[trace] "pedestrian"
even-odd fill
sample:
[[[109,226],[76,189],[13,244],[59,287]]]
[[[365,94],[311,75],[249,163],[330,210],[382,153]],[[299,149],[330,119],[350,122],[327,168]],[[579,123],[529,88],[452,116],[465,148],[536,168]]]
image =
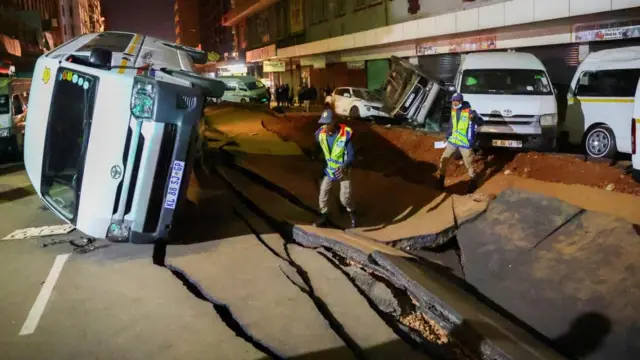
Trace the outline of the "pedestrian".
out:
[[[310,101],[311,105],[316,105],[317,100],[318,96],[318,91],[313,84],[311,84],[310,89]]]
[[[452,156],[459,151],[468,170],[470,182],[466,192],[471,193],[477,189],[477,183],[476,174],[473,165],[473,152],[472,148],[475,137],[476,127],[484,125],[484,121],[476,111],[472,109],[468,101],[464,101],[463,94],[457,93],[451,97],[452,107],[450,129],[447,134],[447,143],[443,154],[440,160],[438,186],[443,191],[445,187],[445,179],[446,169]]]
[[[271,108],[271,101],[272,97],[271,88],[269,87],[266,88],[267,94],[267,102],[268,108]]]
[[[299,100],[302,100],[305,112],[309,112],[310,110],[311,91],[310,90],[305,84],[300,92]]]
[[[355,156],[352,141],[353,132],[350,128],[343,124],[339,124],[331,109],[325,108],[318,123],[322,125],[315,133],[315,137],[324,155],[326,165],[325,166],[320,188],[319,199],[319,205],[322,217],[313,224],[318,227],[327,227],[329,220],[329,199],[332,186],[335,182],[340,184],[340,199],[342,204],[347,210],[350,216],[352,228],[357,226],[354,206],[351,193],[351,168]]]
[[[331,87],[327,84],[324,90],[324,96],[325,98],[331,95]]]

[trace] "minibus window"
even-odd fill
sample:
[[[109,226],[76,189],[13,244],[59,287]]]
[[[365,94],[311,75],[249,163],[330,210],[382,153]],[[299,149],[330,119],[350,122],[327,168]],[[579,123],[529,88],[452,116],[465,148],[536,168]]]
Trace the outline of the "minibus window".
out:
[[[553,95],[552,86],[545,72],[541,70],[517,69],[482,69],[480,70],[467,70],[463,71],[461,87],[461,92],[471,94],[495,94],[518,95]]]
[[[0,114],[9,114],[10,110],[9,100],[9,96],[7,95],[0,95]]]

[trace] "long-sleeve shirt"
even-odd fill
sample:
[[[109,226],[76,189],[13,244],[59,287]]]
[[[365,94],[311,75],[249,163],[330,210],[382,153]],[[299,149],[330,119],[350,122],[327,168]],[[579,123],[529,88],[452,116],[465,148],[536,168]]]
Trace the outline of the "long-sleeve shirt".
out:
[[[354,161],[355,155],[353,145],[351,139],[347,139],[345,146],[345,154],[344,167],[350,167]],[[338,135],[337,131],[332,134],[327,133],[326,137],[329,150],[332,149],[335,141]],[[322,128],[315,132],[315,138],[318,143],[320,142],[319,137],[320,132]]]

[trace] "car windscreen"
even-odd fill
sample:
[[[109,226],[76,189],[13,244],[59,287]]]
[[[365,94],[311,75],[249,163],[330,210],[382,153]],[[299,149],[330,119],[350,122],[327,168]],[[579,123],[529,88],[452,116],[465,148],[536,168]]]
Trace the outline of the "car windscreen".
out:
[[[66,69],[60,68],[57,73],[53,92],[51,99],[51,107],[47,126],[42,169],[41,189],[42,195],[47,204],[74,224],[76,220],[85,158],[88,144],[97,84],[97,77]]]
[[[133,34],[123,33],[105,32],[98,35],[75,51],[78,52],[89,52],[95,48],[101,48],[109,50],[113,52],[124,53],[132,40],[134,36]]]
[[[254,90],[262,88],[266,87],[265,86],[262,82],[258,81],[252,81],[254,82],[250,82],[246,83],[246,88],[247,86],[248,90]]]
[[[10,113],[9,96],[7,95],[0,95],[0,114],[8,114]]]
[[[381,100],[378,95],[370,91],[361,89],[352,89],[353,93],[355,97],[366,101],[376,102]]]
[[[552,86],[545,72],[541,70],[519,69],[484,69],[480,70],[465,70],[462,75],[461,92],[467,94],[495,94],[518,95],[553,95]]]

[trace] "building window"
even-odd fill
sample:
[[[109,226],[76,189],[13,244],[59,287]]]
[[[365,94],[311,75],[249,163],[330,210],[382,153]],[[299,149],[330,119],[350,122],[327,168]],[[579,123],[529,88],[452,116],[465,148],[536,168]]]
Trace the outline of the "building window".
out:
[[[312,0],[312,23],[318,23],[327,20],[328,12],[328,0]]]
[[[73,9],[71,5],[69,5],[69,17],[71,17],[72,19],[73,15]]]
[[[345,1],[343,0],[333,0],[332,6],[333,8],[333,17],[337,17],[345,15]]]
[[[61,8],[61,13],[63,19],[66,15],[65,14],[65,9],[63,5]]]

